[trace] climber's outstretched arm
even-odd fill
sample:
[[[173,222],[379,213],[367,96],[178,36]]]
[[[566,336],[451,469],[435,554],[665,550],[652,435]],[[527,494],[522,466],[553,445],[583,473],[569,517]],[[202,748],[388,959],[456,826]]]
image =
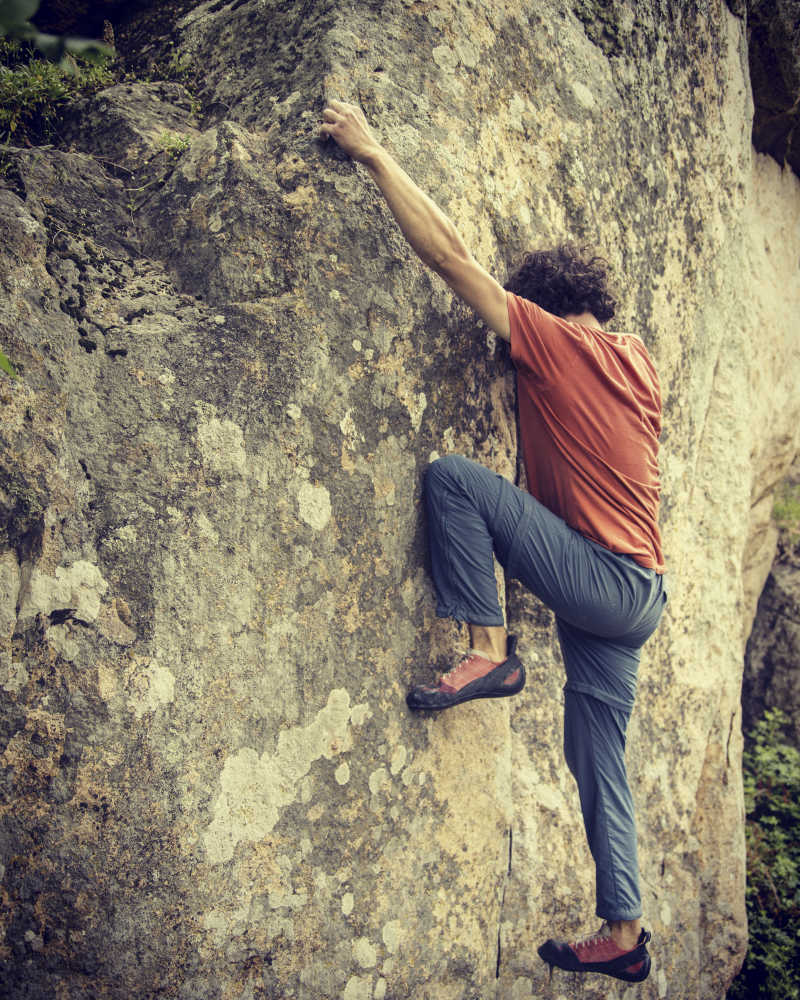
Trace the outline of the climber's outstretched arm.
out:
[[[508,341],[510,332],[505,292],[501,285],[477,263],[452,223],[428,196],[423,193],[390,155],[373,137],[361,110],[355,106],[332,100],[325,110],[321,133],[332,137],[345,152],[365,166],[377,184],[408,242],[423,262],[442,277],[460,298],[467,302],[498,335]]]

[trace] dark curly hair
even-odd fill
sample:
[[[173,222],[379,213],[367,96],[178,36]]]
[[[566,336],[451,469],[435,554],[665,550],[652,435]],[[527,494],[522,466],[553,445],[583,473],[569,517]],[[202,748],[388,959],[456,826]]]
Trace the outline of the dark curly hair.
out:
[[[526,255],[521,264],[505,285],[505,289],[536,303],[543,309],[561,317],[571,314],[592,313],[601,323],[609,320],[615,315],[617,303],[608,286],[608,261],[594,254],[587,248],[579,248],[576,244],[564,243],[550,250],[532,252]]]

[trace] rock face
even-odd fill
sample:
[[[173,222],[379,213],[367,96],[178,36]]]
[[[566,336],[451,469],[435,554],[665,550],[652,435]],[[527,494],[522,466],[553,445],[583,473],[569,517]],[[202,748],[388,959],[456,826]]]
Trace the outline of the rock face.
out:
[[[408,680],[429,677],[457,648],[458,630],[434,619],[419,498],[421,477],[431,455],[462,451],[512,478],[518,473],[513,374],[507,354],[412,256],[365,174],[316,138],[325,98],[359,100],[391,150],[452,217],[481,261],[502,278],[526,247],[569,237],[597,244],[622,277],[625,306],[618,323],[644,335],[660,372],[665,404],[662,531],[673,580],[669,612],[645,654],[628,751],[638,810],[646,924],[654,931],[654,972],[636,996],[720,998],[742,959],[746,939],[739,695],[745,639],[772,558],[771,493],[798,450],[800,183],[753,148],[745,24],[723,4],[502,2],[278,3],[239,1],[147,10],[127,29],[159,61],[171,50],[203,70],[195,101],[175,84],[132,82],[106,90],[81,109],[66,134],[71,148],[19,151],[0,191],[0,344],[23,374],[0,382],[0,669],[2,673],[1,979],[6,997],[318,998],[447,1000],[538,997],[549,987],[534,946],[544,937],[593,929],[593,881],[574,786],[561,757],[561,668],[548,612],[511,583],[507,610],[529,668],[529,688],[512,704],[469,704],[435,719],[409,716],[403,700]],[[622,984],[561,976],[555,989],[563,996],[626,996]]]

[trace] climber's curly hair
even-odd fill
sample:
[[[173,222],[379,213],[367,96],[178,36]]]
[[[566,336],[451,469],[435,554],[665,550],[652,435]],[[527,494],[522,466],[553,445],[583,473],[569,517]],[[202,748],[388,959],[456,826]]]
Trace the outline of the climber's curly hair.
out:
[[[520,265],[505,285],[505,289],[536,303],[543,309],[561,317],[570,314],[592,313],[601,323],[609,320],[616,314],[617,302],[609,287],[608,262],[587,248],[579,248],[576,244],[564,243],[551,250],[537,251],[527,254]]]

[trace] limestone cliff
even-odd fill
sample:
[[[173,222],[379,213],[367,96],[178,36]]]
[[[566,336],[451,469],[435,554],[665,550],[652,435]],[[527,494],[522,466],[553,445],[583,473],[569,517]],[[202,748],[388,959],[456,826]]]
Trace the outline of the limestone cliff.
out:
[[[719,2],[393,0],[386,2],[220,0],[153,5],[116,30],[154,66],[176,55],[200,70],[195,96],[176,83],[127,82],[99,94],[73,117],[62,148],[20,150],[0,191],[0,343],[23,376],[0,381],[0,620],[2,643],[0,982],[9,998],[96,997],[520,1000],[550,991],[534,946],[546,935],[592,929],[592,872],[561,744],[561,668],[548,614],[512,584],[507,609],[529,667],[529,685],[513,705],[475,703],[434,718],[411,717],[402,701],[408,682],[453,653],[456,629],[434,619],[419,498],[420,477],[432,454],[461,451],[514,478],[517,468],[513,373],[507,354],[412,256],[364,173],[316,138],[325,98],[356,99],[402,163],[451,216],[481,261],[502,279],[525,247],[568,237],[597,244],[623,278],[625,305],[618,324],[642,333],[660,370],[665,406],[662,526],[673,583],[668,615],[644,656],[628,755],[639,815],[646,922],[654,932],[654,970],[637,997],[720,998],[745,948],[739,695],[744,647],[758,594],[771,562],[770,494],[798,450],[800,183],[753,147],[746,18]],[[622,983],[555,975],[553,996],[623,997]]]

